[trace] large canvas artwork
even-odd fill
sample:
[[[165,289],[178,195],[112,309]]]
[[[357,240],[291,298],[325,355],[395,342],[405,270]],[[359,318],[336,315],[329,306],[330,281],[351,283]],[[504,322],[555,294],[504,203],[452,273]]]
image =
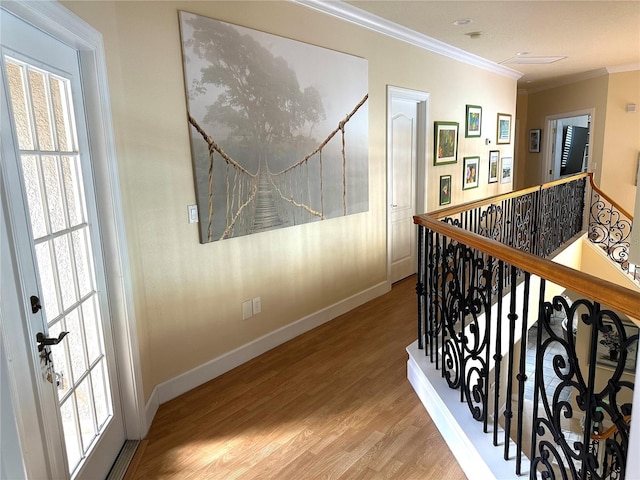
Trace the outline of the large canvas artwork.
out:
[[[189,126],[202,243],[215,241],[368,211],[368,113],[367,63],[364,59],[185,12],[180,12],[182,43]]]

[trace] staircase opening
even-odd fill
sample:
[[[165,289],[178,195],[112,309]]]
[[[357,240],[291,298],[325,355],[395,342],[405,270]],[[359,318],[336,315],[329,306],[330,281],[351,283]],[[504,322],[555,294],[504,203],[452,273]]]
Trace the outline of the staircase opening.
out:
[[[530,478],[624,478],[632,420],[632,408],[637,361],[640,291],[625,259],[629,239],[619,233],[629,228],[632,219],[622,214],[593,183],[590,175],[583,174],[564,180],[429,215],[414,217],[418,226],[418,341],[410,347],[409,378],[428,410],[439,414],[451,401],[429,400],[424,382],[439,382],[457,393],[457,401],[467,409],[466,420],[456,420],[463,430],[479,429],[487,438],[467,442],[473,450],[480,441],[492,444],[512,466],[513,477],[529,474]],[[549,260],[566,256],[579,265],[581,258],[576,253],[586,236],[598,255],[615,268],[629,285],[625,287]],[[485,450],[476,457],[467,452],[458,456],[465,472],[478,473],[477,462],[484,462],[490,471]],[[442,387],[432,386],[443,399]],[[502,470],[500,475],[493,473],[496,478],[507,478]]]

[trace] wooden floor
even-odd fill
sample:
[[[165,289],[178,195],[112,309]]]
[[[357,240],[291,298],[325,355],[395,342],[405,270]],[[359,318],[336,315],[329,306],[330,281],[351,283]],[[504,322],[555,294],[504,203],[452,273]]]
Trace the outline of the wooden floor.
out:
[[[343,479],[465,479],[464,475],[440,434],[407,381],[405,347],[416,339],[415,277],[394,285],[391,292],[295,339],[167,403],[160,406],[142,450],[136,457],[127,474],[132,479],[266,479],[289,480]]]

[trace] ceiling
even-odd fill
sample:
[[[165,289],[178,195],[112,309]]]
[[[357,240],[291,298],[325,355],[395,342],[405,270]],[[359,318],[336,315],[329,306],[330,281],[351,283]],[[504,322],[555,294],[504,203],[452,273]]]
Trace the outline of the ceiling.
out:
[[[515,0],[491,1],[480,0],[464,1],[451,0],[447,1],[415,0],[411,1],[385,0],[355,0],[344,3],[485,59],[503,65],[523,74],[518,81],[519,89],[535,89],[595,74],[605,68],[613,72],[640,69],[640,1],[599,1],[583,0],[577,1]],[[553,63],[543,64],[510,64],[505,62],[511,59],[528,62],[534,57],[567,57]],[[455,20],[471,19],[471,23],[456,26]]]

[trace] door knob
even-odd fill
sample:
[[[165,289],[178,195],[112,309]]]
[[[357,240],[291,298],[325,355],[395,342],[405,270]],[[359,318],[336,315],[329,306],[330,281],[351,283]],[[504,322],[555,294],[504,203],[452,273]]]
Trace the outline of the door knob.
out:
[[[68,333],[63,331],[57,338],[53,338],[45,336],[42,332],[38,332],[36,336],[36,340],[38,343],[38,351],[41,352],[46,346],[59,344],[62,340]]]

